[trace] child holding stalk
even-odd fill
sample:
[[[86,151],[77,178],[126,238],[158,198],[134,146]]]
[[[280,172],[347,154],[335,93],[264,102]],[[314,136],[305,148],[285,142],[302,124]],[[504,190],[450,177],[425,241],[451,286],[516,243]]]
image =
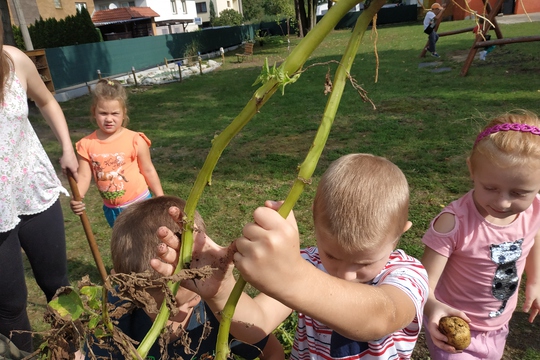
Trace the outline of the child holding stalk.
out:
[[[159,307],[164,298],[163,281],[158,280],[161,276],[150,268],[149,260],[154,256],[156,247],[160,242],[156,235],[157,229],[164,224],[174,231],[182,231],[181,227],[172,220],[168,214],[168,209],[172,206],[183,209],[185,201],[179,198],[170,196],[161,196],[133,204],[120,214],[113,228],[111,242],[111,255],[115,274],[124,274],[152,272],[151,279],[155,281],[155,287],[143,289],[155,302],[155,307],[151,306],[153,302],[143,306],[117,296],[109,295],[109,303],[114,304],[116,308],[129,308],[118,320],[117,327],[135,341],[140,342],[150,329],[157,314],[152,310]],[[168,323],[169,339],[167,350],[169,358],[190,360],[203,358],[205,354],[213,355],[219,324],[210,308],[196,292],[180,287],[176,295],[177,313],[171,316]],[[275,336],[262,334],[252,345],[235,340],[232,336],[243,337],[243,333],[250,330],[243,324],[233,329],[230,339],[232,352],[245,359],[284,360],[284,354],[281,345]],[[112,342],[105,343],[113,349],[93,344],[90,352],[99,358],[125,359]],[[204,222],[201,216],[196,212],[194,221],[195,235],[201,244],[207,235]],[[157,341],[149,351],[147,358],[162,359]],[[204,298],[204,291],[199,290]]]
[[[428,295],[428,282],[425,270],[419,261],[396,249],[400,236],[412,226],[408,219],[409,194],[407,181],[401,170],[387,159],[367,154],[353,154],[344,156],[332,163],[320,180],[313,205],[313,215],[317,245],[300,251],[298,230],[292,213],[284,220],[277,211],[281,203],[270,202],[254,211],[254,223],[247,224],[243,230],[243,237],[236,240],[230,248],[234,251],[234,262],[244,279],[261,291],[254,299],[243,293],[233,316],[233,325],[240,319],[254,323],[252,332],[271,333],[294,309],[300,313],[291,359],[323,358],[378,359],[398,358],[409,359],[421,328],[423,308]],[[157,248],[160,259],[153,259],[151,263],[156,270],[165,275],[171,274],[178,260],[179,239],[168,229],[160,228],[158,233],[164,244]],[[235,280],[229,273],[224,276],[218,270],[217,276],[222,277],[221,287],[215,289],[215,295],[207,300],[215,312],[223,309]],[[198,262],[217,262],[208,251],[208,260],[197,254]],[[179,212],[172,208],[171,215],[179,219]],[[196,291],[198,286],[184,284]],[[230,251],[227,259],[231,262],[233,255]],[[207,240],[208,247],[216,246]]]

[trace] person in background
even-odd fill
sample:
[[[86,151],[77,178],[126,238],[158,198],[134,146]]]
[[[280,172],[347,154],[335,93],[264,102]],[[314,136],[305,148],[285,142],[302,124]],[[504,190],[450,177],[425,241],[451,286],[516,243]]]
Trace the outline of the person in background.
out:
[[[430,52],[433,57],[441,57],[436,51],[436,44],[439,38],[439,36],[435,30],[435,28],[437,21],[442,15],[445,9],[444,7],[437,3],[434,3],[426,14],[423,21],[424,33],[428,34],[428,46],[424,49]]]
[[[60,165],[64,175],[69,171],[78,179],[78,164],[62,109],[42,80],[33,62],[26,54],[14,47],[3,44],[0,39],[0,130],[0,224],[0,333],[11,339],[14,345],[22,351],[33,352],[31,328],[26,309],[27,303],[27,292],[21,248],[23,249],[30,263],[36,281],[50,302],[58,288],[70,285],[68,278],[64,219],[59,198],[61,193],[69,196],[68,192],[62,185],[53,166],[28,118],[28,98],[32,99],[59,142],[62,149]]]
[[[479,33],[482,36],[481,41],[487,41],[491,39],[491,35],[489,34],[484,30],[486,29],[483,17],[478,19],[478,24],[474,27],[473,32],[473,33],[478,35]],[[491,45],[483,48],[484,49],[479,52],[479,59],[483,61],[485,61],[487,55],[495,49],[495,45]]]
[[[151,159],[150,150],[151,141],[142,133],[133,131],[126,128],[129,119],[127,111],[127,94],[122,84],[115,80],[102,79],[98,81],[93,92],[93,100],[91,108],[92,115],[97,124],[98,129],[76,143],[79,162],[79,177],[78,186],[81,197],[85,197],[93,177],[103,201],[103,210],[108,223],[112,227],[118,214],[128,206],[151,197],[150,189],[155,196],[162,196],[163,192],[159,177]],[[85,209],[85,202],[72,200],[70,205],[73,212],[80,216]]]

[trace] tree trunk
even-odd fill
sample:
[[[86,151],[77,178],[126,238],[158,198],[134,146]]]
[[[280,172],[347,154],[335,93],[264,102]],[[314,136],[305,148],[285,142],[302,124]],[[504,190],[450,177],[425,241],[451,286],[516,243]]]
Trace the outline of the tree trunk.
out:
[[[14,37],[12,29],[9,9],[7,0],[0,0],[0,8],[2,24],[4,33],[3,36],[3,43],[9,45],[16,46]]]
[[[298,25],[299,33],[299,37],[303,38],[307,33],[308,31],[308,21],[307,19],[304,0],[295,0],[295,9],[296,17]]]

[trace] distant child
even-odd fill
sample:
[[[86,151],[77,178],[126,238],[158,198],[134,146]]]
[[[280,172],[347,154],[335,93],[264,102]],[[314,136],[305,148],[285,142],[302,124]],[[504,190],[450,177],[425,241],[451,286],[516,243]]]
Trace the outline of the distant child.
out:
[[[478,24],[474,27],[473,32],[473,33],[478,35],[479,33],[481,36],[481,41],[487,41],[491,39],[491,35],[487,33],[488,31],[483,18],[479,18],[478,20]],[[491,45],[483,48],[483,50],[479,52],[479,56],[480,60],[484,61],[487,55],[495,49],[495,45]]]
[[[162,225],[166,225],[175,232],[182,232],[182,227],[174,222],[168,214],[169,207],[173,206],[183,209],[186,202],[180,198],[169,196],[161,196],[137,203],[127,208],[118,218],[113,228],[111,243],[111,254],[115,274],[141,273],[147,271],[153,272],[153,280],[162,277],[150,267],[150,262],[160,241],[156,235],[157,229]],[[171,317],[168,325],[172,326],[171,340],[167,347],[169,358],[190,360],[195,359],[202,359],[204,354],[214,355],[219,322],[210,308],[196,293],[180,287],[176,295],[179,313]],[[246,359],[282,360],[284,355],[282,346],[274,335],[267,337],[263,335],[256,344],[252,345],[235,340],[231,337],[231,347],[234,354]],[[133,307],[118,320],[117,327],[134,340],[141,342],[151,326],[157,315],[141,307]],[[97,345],[92,347],[94,354],[113,359],[125,359],[118,351],[101,349]],[[205,238],[205,223],[197,212],[194,220],[195,236]],[[158,309],[163,299],[163,294],[160,287],[146,290],[156,301]],[[157,340],[148,354],[148,358],[157,359],[161,358]],[[114,296],[109,296],[109,302],[118,306],[126,306],[127,301]],[[251,330],[244,323],[239,332]]]
[[[477,137],[467,162],[474,189],[449,205],[433,220],[422,240],[426,246],[422,261],[428,273],[431,291],[425,309],[426,339],[432,359],[501,359],[507,338],[509,322],[517,304],[521,278],[525,269],[527,280],[523,310],[530,313],[529,322],[533,321],[540,308],[540,205],[540,121],[536,115],[526,112],[505,114],[492,120]],[[471,344],[461,353],[456,353],[455,348],[445,343],[448,339],[436,329],[440,318],[448,315],[458,316],[468,321],[471,329]]]
[[[319,182],[313,206],[313,216],[317,246],[300,251],[298,230],[292,213],[284,220],[277,211],[281,203],[269,202],[254,211],[254,221],[243,228],[243,237],[235,241],[234,263],[245,280],[262,292],[254,298],[243,294],[233,317],[250,315],[254,327],[268,333],[284,321],[293,309],[300,312],[291,359],[325,359],[336,358],[359,359],[410,359],[421,328],[423,308],[428,295],[428,282],[425,270],[419,261],[396,249],[400,236],[412,226],[408,219],[409,193],[407,181],[401,170],[387,159],[367,154],[350,154],[342,157],[332,163]],[[169,247],[158,252],[162,261],[152,260],[152,267],[164,274],[171,274],[177,255],[178,242],[172,232],[162,228],[158,234]],[[226,299],[228,294],[218,293],[212,301],[218,307],[216,299]],[[230,276],[223,281],[234,281]]]
[[[436,44],[439,38],[439,36],[435,29],[437,21],[442,15],[445,9],[444,7],[437,3],[433,3],[430,9],[426,14],[423,21],[424,31],[428,36],[428,45],[424,50],[431,52],[432,57],[441,57],[436,51]]]
[[[125,89],[118,81],[102,79],[97,83],[93,92],[93,100],[91,108],[91,113],[97,124],[98,129],[76,143],[79,162],[79,173],[78,186],[80,194],[83,199],[87,192],[93,177],[103,201],[103,210],[108,223],[112,227],[118,214],[128,206],[134,203],[151,197],[149,187],[155,196],[162,196],[163,192],[159,177],[152,162],[149,149],[151,142],[143,133],[131,131],[126,128],[129,119],[127,112],[127,95]],[[85,208],[85,204],[81,201],[71,200],[71,207],[74,213],[80,216]]]

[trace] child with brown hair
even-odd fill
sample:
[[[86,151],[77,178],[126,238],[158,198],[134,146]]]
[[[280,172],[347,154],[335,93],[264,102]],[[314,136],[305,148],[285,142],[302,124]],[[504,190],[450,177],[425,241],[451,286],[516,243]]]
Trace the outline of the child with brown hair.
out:
[[[262,292],[253,299],[243,293],[234,314],[234,320],[250,321],[257,330],[269,333],[287,318],[293,309],[299,313],[296,335],[291,355],[292,359],[326,358],[369,359],[410,358],[421,328],[423,307],[428,295],[428,282],[426,272],[419,261],[396,249],[400,236],[412,226],[408,219],[409,193],[406,178],[398,167],[386,159],[368,154],[351,154],[342,157],[332,163],[319,182],[313,206],[313,215],[317,245],[300,251],[298,229],[292,212],[286,220],[276,211],[281,203],[269,202],[254,211],[254,223],[247,224],[243,230],[243,237],[236,240],[232,248],[236,250],[234,262],[244,279]],[[160,260],[153,259],[151,265],[163,274],[171,274],[178,259],[179,241],[173,232],[161,227],[158,234],[169,247],[159,247]],[[229,276],[224,278],[222,289],[210,300],[216,309],[223,309],[231,285],[225,283],[235,281]],[[170,212],[178,218],[178,211]]]
[[[428,272],[431,291],[425,309],[426,340],[433,359],[502,359],[509,330],[509,322],[516,307],[522,274],[526,272],[527,278],[523,311],[531,313],[528,321],[532,322],[540,310],[540,202],[540,118],[529,112],[504,114],[492,120],[478,135],[467,160],[467,164],[474,188],[459,199],[448,205],[432,222],[423,239],[425,246],[422,262]],[[471,344],[459,354],[454,347],[446,343],[447,337],[438,330],[439,320],[445,316],[458,316],[466,320],[471,330]]]
[[[118,214],[129,205],[151,197],[150,189],[156,197],[163,195],[161,183],[151,159],[150,148],[151,142],[143,133],[132,131],[126,128],[129,120],[127,108],[127,94],[122,84],[115,80],[102,79],[97,83],[93,92],[93,100],[91,108],[91,113],[97,124],[98,129],[76,143],[79,162],[79,171],[78,186],[80,194],[83,199],[87,192],[93,177],[103,201],[103,210],[108,223],[112,227]],[[81,201],[72,200],[70,204],[74,214],[81,215],[85,208],[85,204]]]
[[[180,198],[169,196],[161,196],[133,204],[120,214],[113,228],[111,242],[111,255],[115,274],[142,273],[148,271],[152,273],[151,278],[156,280],[156,287],[144,289],[155,301],[158,310],[164,298],[162,287],[161,275],[153,270],[150,265],[150,259],[154,256],[156,248],[160,242],[156,235],[157,229],[162,225],[168,226],[172,231],[181,232],[183,228],[171,219],[167,210],[173,206],[182,210],[186,202]],[[170,358],[179,358],[188,360],[201,358],[205,354],[213,355],[219,326],[218,316],[198,294],[180,286],[176,296],[178,313],[169,319],[168,325],[171,332],[167,352]],[[252,345],[236,340],[233,336],[243,337],[243,332],[250,331],[245,324],[232,329],[231,344],[232,353],[246,359],[280,360],[284,359],[283,349],[274,335],[267,336],[261,335]],[[148,308],[138,307],[132,304],[129,311],[120,317],[116,326],[132,339],[139,342],[145,337],[157,315]],[[106,356],[106,358],[125,359],[117,349],[103,349],[95,344],[91,350],[96,356]],[[207,236],[204,222],[201,216],[196,212],[194,223],[195,237],[200,243]],[[109,295],[109,302],[117,307],[125,307],[130,301],[116,296]],[[161,358],[159,345],[157,341],[150,350],[148,356],[157,359]]]

